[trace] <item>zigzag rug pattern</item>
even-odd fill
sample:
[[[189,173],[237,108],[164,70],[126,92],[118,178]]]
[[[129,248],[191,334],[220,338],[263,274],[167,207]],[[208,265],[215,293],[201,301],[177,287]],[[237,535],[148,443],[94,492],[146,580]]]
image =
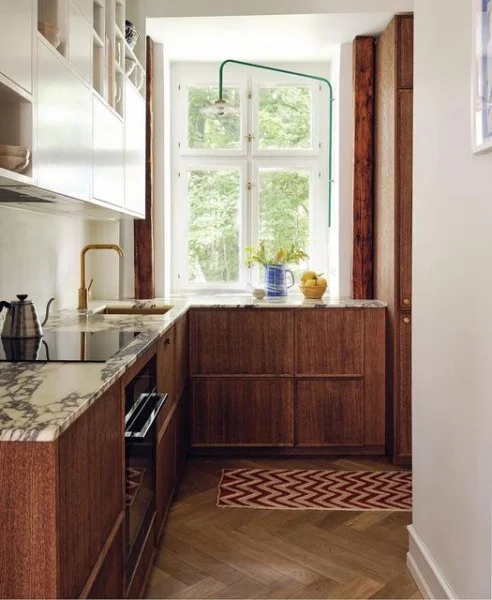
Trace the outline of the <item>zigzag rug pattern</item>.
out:
[[[332,510],[377,511],[387,510],[398,511],[410,511],[412,506],[412,474],[408,471],[346,471],[282,469],[224,469],[218,488],[217,507],[296,510]]]

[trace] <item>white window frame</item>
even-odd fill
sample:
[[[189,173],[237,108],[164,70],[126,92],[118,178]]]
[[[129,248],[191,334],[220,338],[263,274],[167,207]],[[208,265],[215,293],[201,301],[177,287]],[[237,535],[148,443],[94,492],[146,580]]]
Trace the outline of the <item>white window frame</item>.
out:
[[[328,212],[326,145],[319,141],[327,137],[327,111],[321,110],[319,105],[324,104],[323,87],[314,81],[255,70],[228,72],[224,87],[240,87],[241,104],[241,148],[237,150],[193,149],[188,148],[188,98],[187,91],[189,86],[207,86],[218,87],[218,65],[199,69],[197,76],[179,72],[172,76],[171,112],[172,118],[171,144],[173,149],[172,164],[172,225],[171,291],[175,293],[193,293],[242,292],[248,290],[257,280],[257,269],[247,269],[244,263],[243,249],[247,245],[257,243],[259,208],[258,172],[260,168],[297,168],[310,171],[310,247],[308,251],[315,270],[329,273],[327,216]],[[187,281],[187,229],[189,210],[187,182],[189,168],[240,168],[242,182],[240,244],[240,281],[236,284],[199,284]],[[312,88],[312,149],[259,150],[257,143],[258,124],[255,117],[258,110],[260,85],[281,86],[296,84]],[[245,141],[249,131],[256,137],[252,142]]]

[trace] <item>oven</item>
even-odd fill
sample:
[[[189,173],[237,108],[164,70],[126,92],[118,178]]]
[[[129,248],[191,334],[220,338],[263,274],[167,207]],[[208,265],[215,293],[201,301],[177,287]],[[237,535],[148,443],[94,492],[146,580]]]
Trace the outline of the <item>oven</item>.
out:
[[[126,519],[127,577],[130,582],[156,509],[155,498],[156,478],[155,469],[157,436],[156,427],[156,419],[167,398],[167,394],[161,394],[156,392],[156,360],[154,356],[125,388],[125,448],[126,466],[125,471],[126,501]]]

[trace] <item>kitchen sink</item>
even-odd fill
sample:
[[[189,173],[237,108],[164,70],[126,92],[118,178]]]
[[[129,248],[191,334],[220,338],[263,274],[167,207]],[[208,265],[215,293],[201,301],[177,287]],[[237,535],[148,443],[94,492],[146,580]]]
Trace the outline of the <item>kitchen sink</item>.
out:
[[[97,312],[98,314],[121,315],[162,315],[168,312],[172,308],[172,305],[159,305],[161,306],[141,307],[134,307],[112,306],[107,306],[103,309]]]

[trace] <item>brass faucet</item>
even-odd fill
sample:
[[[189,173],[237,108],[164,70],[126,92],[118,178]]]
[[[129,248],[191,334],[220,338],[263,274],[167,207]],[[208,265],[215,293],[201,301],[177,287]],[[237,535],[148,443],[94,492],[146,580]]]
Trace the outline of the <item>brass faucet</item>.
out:
[[[86,281],[85,256],[88,250],[95,249],[110,249],[114,250],[122,257],[125,255],[121,247],[115,244],[89,244],[84,247],[81,252],[80,262],[81,282],[81,286],[78,291],[79,300],[78,307],[79,310],[86,310],[88,307],[88,289],[85,287]]]

